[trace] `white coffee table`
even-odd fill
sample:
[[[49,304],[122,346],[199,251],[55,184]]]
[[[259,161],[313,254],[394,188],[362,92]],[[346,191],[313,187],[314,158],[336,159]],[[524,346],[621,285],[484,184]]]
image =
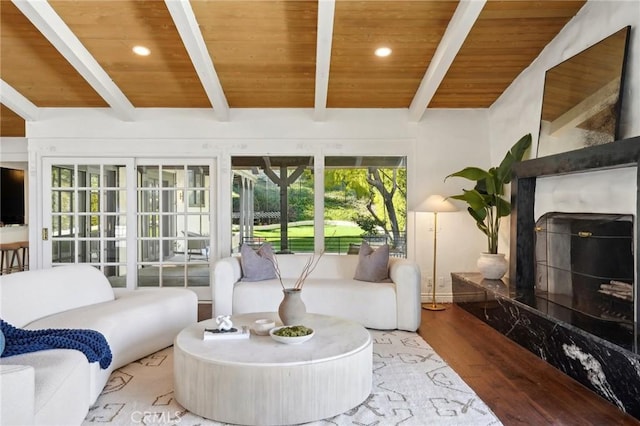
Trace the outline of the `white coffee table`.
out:
[[[223,422],[247,425],[278,425],[304,423],[331,417],[344,412],[363,402],[370,395],[372,383],[372,341],[369,332],[359,324],[349,320],[308,313],[303,324],[315,330],[313,338],[299,345],[290,345],[276,342],[269,336],[259,336],[252,333],[249,339],[237,340],[202,340],[203,328],[216,328],[215,320],[206,320],[185,328],[176,337],[174,345],[174,379],[176,400],[188,410],[203,417]],[[256,319],[270,318],[280,325],[277,313],[255,313],[232,316],[235,327],[251,326]]]

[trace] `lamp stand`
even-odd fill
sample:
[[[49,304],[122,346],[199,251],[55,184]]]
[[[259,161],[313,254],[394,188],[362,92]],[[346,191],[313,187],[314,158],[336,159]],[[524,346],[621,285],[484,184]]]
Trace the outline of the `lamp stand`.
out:
[[[437,212],[434,212],[434,225],[433,264],[432,294],[432,299],[431,303],[423,306],[424,309],[434,311],[441,311],[446,309],[445,306],[436,303],[436,280],[437,248]]]

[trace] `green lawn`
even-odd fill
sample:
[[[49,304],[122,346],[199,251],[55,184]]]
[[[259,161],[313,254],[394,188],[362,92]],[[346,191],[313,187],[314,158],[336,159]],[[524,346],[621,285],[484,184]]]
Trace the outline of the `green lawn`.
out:
[[[325,251],[329,253],[342,253],[346,252],[350,243],[356,244],[360,244],[363,232],[359,227],[355,226],[337,225],[328,224],[324,226],[325,234]],[[289,248],[293,251],[313,251],[314,239],[314,227],[311,225],[301,225],[297,226],[289,226],[288,230],[289,244]],[[261,229],[257,226],[254,230],[254,236],[265,240],[271,242],[277,251],[280,247],[280,228],[270,229]]]

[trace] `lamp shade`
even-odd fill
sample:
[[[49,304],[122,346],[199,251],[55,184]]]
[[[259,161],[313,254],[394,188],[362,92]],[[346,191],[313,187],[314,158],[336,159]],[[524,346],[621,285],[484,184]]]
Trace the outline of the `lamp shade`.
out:
[[[424,201],[414,210],[417,212],[453,212],[459,210],[454,204],[447,200],[441,195],[431,195]]]

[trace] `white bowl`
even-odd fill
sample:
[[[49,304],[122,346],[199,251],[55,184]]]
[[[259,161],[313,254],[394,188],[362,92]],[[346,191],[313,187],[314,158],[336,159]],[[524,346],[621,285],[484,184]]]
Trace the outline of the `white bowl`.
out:
[[[252,329],[258,335],[264,336],[268,335],[270,330],[275,327],[275,321],[268,319],[259,319],[254,322]]]
[[[273,328],[269,331],[269,335],[276,341],[287,344],[299,344],[304,342],[310,339],[314,336],[315,332],[312,328],[312,332],[310,334],[303,336],[288,337],[284,336],[279,336],[274,333],[278,330],[288,326],[281,326]]]

